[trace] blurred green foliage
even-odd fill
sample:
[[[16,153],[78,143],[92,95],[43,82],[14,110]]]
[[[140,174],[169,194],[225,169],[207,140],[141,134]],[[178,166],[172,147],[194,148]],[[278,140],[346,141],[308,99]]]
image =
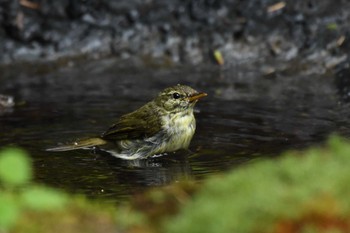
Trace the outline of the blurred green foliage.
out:
[[[274,160],[261,160],[236,170],[226,175],[219,175],[210,179],[205,183],[200,192],[196,194],[192,202],[185,207],[177,217],[167,222],[165,231],[170,233],[185,232],[197,233],[213,232],[217,233],[274,232],[279,233],[288,232],[350,232],[350,143],[334,136],[328,142],[326,147],[315,148],[300,152],[288,152],[278,159]]]
[[[105,233],[118,231],[147,233],[152,232],[162,232],[175,233],[180,232],[203,233],[207,232],[224,233],[234,232],[243,233],[255,232],[264,233],[270,232],[279,233],[314,232],[350,232],[350,143],[338,137],[331,137],[326,146],[302,151],[289,152],[276,159],[260,159],[228,173],[216,175],[200,184],[194,183],[175,184],[165,187],[154,189],[134,197],[129,204],[117,209],[112,205],[105,205],[100,202],[92,202],[82,197],[70,196],[59,191],[32,183],[31,158],[24,152],[18,149],[7,149],[0,151],[0,232],[54,232],[105,232]]]
[[[56,210],[62,208],[67,204],[67,196],[61,192],[49,188],[36,185],[31,182],[32,176],[32,165],[29,156],[22,150],[13,148],[10,148],[0,151],[0,232],[10,229],[21,216],[24,211],[39,211]]]
[[[31,180],[32,176],[31,164],[28,156],[23,150],[12,148],[10,148],[0,152],[0,180],[3,185],[7,185],[12,186],[22,185]]]

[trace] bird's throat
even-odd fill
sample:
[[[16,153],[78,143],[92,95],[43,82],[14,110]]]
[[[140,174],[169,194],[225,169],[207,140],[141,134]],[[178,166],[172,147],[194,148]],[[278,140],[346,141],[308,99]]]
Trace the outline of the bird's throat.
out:
[[[182,112],[167,115],[162,117],[163,125],[163,129],[166,135],[167,139],[166,146],[168,151],[174,151],[180,149],[187,149],[194,134],[196,126],[195,120],[192,108]]]

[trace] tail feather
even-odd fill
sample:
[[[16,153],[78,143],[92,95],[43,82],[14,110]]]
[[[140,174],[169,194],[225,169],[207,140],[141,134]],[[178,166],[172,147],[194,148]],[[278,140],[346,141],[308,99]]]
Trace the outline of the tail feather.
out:
[[[96,146],[107,144],[107,141],[104,140],[100,138],[88,138],[90,139],[79,140],[69,144],[62,145],[55,147],[46,149],[46,151],[52,151],[57,152],[64,151],[68,151],[80,149],[87,149]]]

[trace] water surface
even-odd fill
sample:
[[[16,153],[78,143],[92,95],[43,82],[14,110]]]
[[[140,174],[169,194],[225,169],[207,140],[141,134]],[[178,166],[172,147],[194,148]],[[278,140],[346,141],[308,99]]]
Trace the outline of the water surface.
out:
[[[0,110],[0,146],[17,145],[29,151],[34,163],[36,180],[75,193],[83,193],[91,197],[102,197],[117,201],[123,200],[132,194],[152,186],[158,186],[184,179],[192,179],[201,180],[211,174],[215,174],[234,168],[263,157],[273,157],[286,150],[302,148],[322,143],[327,136],[335,132],[348,135],[349,113],[347,104],[340,101],[332,75],[317,76],[303,75],[296,73],[277,74],[273,76],[264,76],[258,68],[253,66],[237,67],[223,70],[216,66],[210,67],[138,68],[121,65],[112,59],[106,59],[52,70],[32,69],[4,70],[0,83],[0,93],[14,95],[18,104],[14,109]],[[98,135],[108,128],[116,118],[139,107],[151,99],[162,89],[178,83],[187,84],[200,91],[210,94],[198,103],[196,108],[197,130],[191,145],[191,155],[186,152],[172,153],[161,157],[138,161],[126,161],[103,154],[95,154],[85,150],[54,153],[43,149],[74,139]]]

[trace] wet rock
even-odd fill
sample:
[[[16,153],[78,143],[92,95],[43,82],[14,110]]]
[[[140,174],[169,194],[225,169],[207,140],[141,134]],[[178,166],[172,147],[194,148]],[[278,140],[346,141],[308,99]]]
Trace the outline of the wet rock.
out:
[[[326,56],[341,57],[347,53],[346,37],[350,32],[346,24],[350,19],[350,3],[339,0],[331,2],[327,1],[302,0],[277,2],[252,0],[245,1],[229,0],[219,1],[215,0],[183,1],[179,0],[169,1],[159,1],[121,0],[116,2],[104,0],[98,1],[63,0],[61,1],[0,1],[0,41],[0,64],[29,60],[50,60],[66,56],[78,56],[88,54],[100,54],[113,55],[121,58],[146,57],[157,59],[170,59],[176,63],[180,62],[194,64],[211,62],[210,51],[219,49],[230,62],[226,64],[241,62],[240,56],[230,54],[233,50],[236,54],[245,49],[243,56],[254,60],[272,58],[277,56],[287,62],[294,59],[303,60],[325,48],[331,51]],[[342,46],[337,45],[337,41],[342,35],[345,39]],[[331,65],[324,68],[330,69]]]
[[[350,61],[348,60],[346,61],[345,61],[341,64],[338,65],[336,74],[335,79],[335,86],[336,86],[339,97],[340,102],[344,102],[346,103],[350,102],[350,78],[349,80],[350,72]]]
[[[0,94],[0,109],[4,108],[8,108],[13,107],[15,103],[14,102],[14,98],[12,96],[4,95]]]

